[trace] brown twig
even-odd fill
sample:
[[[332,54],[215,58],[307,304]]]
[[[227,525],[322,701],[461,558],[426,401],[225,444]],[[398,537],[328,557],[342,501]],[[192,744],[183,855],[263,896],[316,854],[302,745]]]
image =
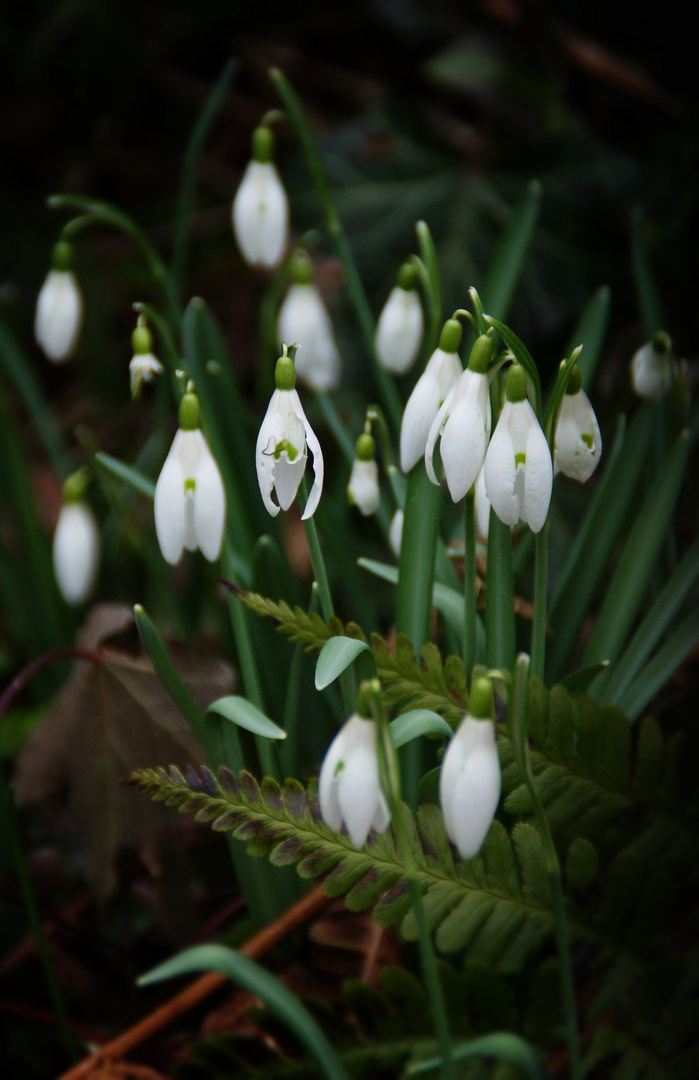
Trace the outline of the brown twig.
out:
[[[0,720],[20,690],[24,688],[37,672],[50,663],[63,660],[82,660],[100,663],[104,660],[103,654],[96,650],[91,651],[77,648],[66,648],[64,649],[57,649],[41,655],[29,664],[14,677],[0,697]]]
[[[225,976],[213,972],[197,978],[184,990],[125,1032],[61,1076],[58,1080],[85,1080],[94,1069],[109,1060],[118,1058],[129,1052],[209,996],[228,981]],[[256,959],[266,954],[286,937],[330,902],[321,887],[316,887],[279,917],[263,929],[240,949],[241,954]]]

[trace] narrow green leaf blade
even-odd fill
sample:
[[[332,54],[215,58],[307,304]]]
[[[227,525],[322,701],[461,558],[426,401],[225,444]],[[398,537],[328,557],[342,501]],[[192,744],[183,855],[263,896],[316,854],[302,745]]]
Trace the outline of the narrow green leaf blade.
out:
[[[456,1046],[453,1051],[454,1061],[460,1061],[479,1056],[496,1058],[507,1063],[525,1080],[544,1080],[546,1075],[539,1057],[534,1048],[522,1038],[510,1032],[495,1032]],[[414,1076],[427,1072],[434,1071],[442,1067],[442,1059],[438,1057],[408,1065],[406,1076]]]
[[[106,471],[121,480],[125,481],[139,493],[152,500],[155,492],[155,483],[135,468],[104,452],[100,451],[94,455],[95,462]]]
[[[582,344],[583,350],[579,357],[578,363],[581,373],[583,390],[588,391],[593,381],[607,332],[611,305],[611,290],[604,284],[595,292],[585,308],[570,338],[564,355],[570,355],[574,348]]]
[[[317,690],[323,690],[339,677],[362,652],[370,652],[369,646],[363,641],[339,635],[329,639],[323,646],[317,659],[315,674],[315,686]]]
[[[523,272],[534,234],[541,201],[541,183],[534,178],[529,183],[516,205],[497,249],[482,291],[484,309],[496,319],[502,319],[506,317]]]
[[[287,738],[287,733],[245,698],[237,695],[231,695],[218,699],[210,704],[206,711],[207,715],[212,712],[255,734],[270,739],[280,740]]]
[[[632,721],[636,719],[677,669],[684,659],[699,641],[699,611],[693,611],[679,626],[664,645],[634,680],[627,693],[622,698],[619,704]]]

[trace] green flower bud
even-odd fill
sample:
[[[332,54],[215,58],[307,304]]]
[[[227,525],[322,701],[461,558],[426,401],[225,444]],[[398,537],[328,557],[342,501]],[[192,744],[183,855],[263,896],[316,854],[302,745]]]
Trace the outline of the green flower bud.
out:
[[[398,275],[397,282],[398,286],[405,291],[409,291],[414,289],[417,279],[417,273],[415,268],[410,262],[405,262],[401,267]]]
[[[468,366],[469,369],[480,374],[487,374],[488,368],[493,355],[494,349],[491,335],[484,334],[478,337],[471,351]]]
[[[179,411],[179,428],[184,431],[193,431],[200,427],[200,408],[198,396],[194,392],[193,383],[189,382],[187,391],[183,396],[180,402]]]
[[[461,343],[463,333],[461,323],[456,319],[450,319],[445,322],[440,337],[439,347],[443,352],[452,353],[456,353]]]
[[[73,260],[73,247],[67,240],[59,240],[54,246],[52,253],[52,267],[54,270],[64,272],[72,268]]]
[[[524,401],[527,396],[527,382],[525,369],[515,362],[508,370],[506,382],[506,396],[507,400],[514,403]]]
[[[484,677],[480,677],[474,681],[469,697],[469,706],[468,711],[471,716],[480,719],[493,718],[495,714],[494,695],[493,685],[491,679]]]
[[[375,441],[372,435],[364,432],[357,440],[356,445],[356,456],[359,461],[372,461],[375,457]]]

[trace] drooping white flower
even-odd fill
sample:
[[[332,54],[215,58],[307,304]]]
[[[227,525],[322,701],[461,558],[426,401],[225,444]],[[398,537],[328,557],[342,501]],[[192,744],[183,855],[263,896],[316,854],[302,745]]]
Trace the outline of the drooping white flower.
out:
[[[253,134],[253,158],[248,164],[234,199],[232,209],[233,230],[241,253],[249,265],[271,268],[279,264],[286,248],[289,229],[289,208],[287,196],[273,161],[273,136],[269,128],[261,125]]]
[[[389,544],[394,555],[398,558],[400,554],[404,521],[404,511],[401,509],[397,509],[392,517],[389,529]]]
[[[464,859],[472,858],[479,852],[495,814],[501,793],[501,769],[496,743],[494,723],[486,715],[492,712],[493,690],[489,679],[482,678],[475,681],[470,698],[471,713],[465,715],[445,752],[440,773],[439,788],[446,832]],[[477,713],[483,718],[476,718],[472,713]]]
[[[76,278],[70,267],[72,263],[72,246],[66,241],[59,241],[54,247],[52,259],[54,265],[43,284],[38,297],[35,320],[35,338],[47,358],[53,362],[60,363],[70,358],[76,350],[83,322],[83,298]]]
[[[134,400],[140,395],[142,384],[146,382],[150,382],[163,371],[163,366],[152,351],[153,345],[151,333],[146,324],[144,316],[140,315],[138,323],[132,334],[132,345],[134,353],[129,366],[131,395]]]
[[[482,466],[475,481],[475,530],[477,540],[487,546],[489,531],[490,510],[491,505],[486,492],[485,483],[484,469]]]
[[[594,411],[586,394],[581,388],[580,372],[576,365],[572,372],[562,400],[556,423],[554,450],[554,476],[560,471],[565,475],[582,483],[586,482],[595,470],[601,456],[602,446],[600,431]]]
[[[468,367],[461,375],[445,399],[431,425],[425,451],[426,470],[433,483],[439,483],[433,467],[433,455],[437,439],[441,436],[440,451],[447,485],[454,503],[463,498],[473,485],[484,461],[491,429],[491,411],[487,370],[492,351],[491,337],[482,334],[474,345]]]
[[[322,817],[330,829],[338,832],[344,822],[353,845],[357,848],[363,847],[371,827],[380,834],[389,826],[391,814],[380,786],[376,724],[354,713],[345,723],[333,740],[322,763],[319,777],[318,796]]]
[[[669,391],[672,385],[675,365],[670,337],[665,332],[658,332],[652,341],[647,343],[635,352],[631,361],[631,379],[634,392],[642,399],[650,399],[659,398]]]
[[[156,532],[163,557],[172,565],[178,564],[184,550],[193,551],[199,549],[208,561],[214,562],[219,556],[223,540],[226,506],[224,485],[219,469],[199,425],[199,404],[191,383],[180,404],[180,424],[156,485],[154,503]]]
[[[416,274],[414,268],[407,262],[401,269],[397,285],[392,289],[378,319],[375,338],[375,348],[379,362],[392,373],[402,375],[410,369],[418,356],[424,330],[424,316],[419,294],[415,287]]]
[[[356,446],[356,453],[347,490],[349,500],[351,504],[356,505],[362,515],[367,516],[373,515],[378,508],[380,500],[379,475],[378,468],[375,458],[375,441],[369,431],[365,430],[358,438]]]
[[[100,556],[100,535],[93,513],[87,504],[80,499],[79,495],[84,485],[78,473],[64,485],[64,503],[61,509],[53,536],[52,556],[55,576],[61,593],[68,604],[75,606],[83,604],[91,595],[97,578]],[[75,495],[70,490],[73,479],[77,480]]]
[[[507,525],[514,526],[522,519],[534,532],[539,532],[546,521],[551,497],[553,474],[551,456],[548,444],[532,407],[526,398],[526,378],[524,370],[514,363],[508,373],[506,388],[506,400],[485,457],[484,476],[487,496],[499,519]]]
[[[280,308],[277,325],[278,340],[298,344],[299,351],[295,358],[297,376],[311,389],[325,391],[336,389],[340,382],[341,370],[341,360],[334,338],[330,317],[318,290],[312,280],[313,270],[311,261],[306,252],[300,251],[295,254],[290,267],[291,283]]]
[[[443,328],[439,348],[432,354],[422,375],[418,380],[406,405],[401,425],[400,446],[401,467],[404,472],[409,472],[424,454],[431,426],[442,404],[462,372],[462,366],[457,351],[461,338],[462,328],[457,320],[448,320]]]
[[[317,508],[322,491],[324,472],[323,456],[319,442],[307,419],[295,387],[294,361],[287,355],[285,345],[283,354],[277,361],[275,372],[276,387],[259,431],[256,446],[256,465],[259,486],[265,507],[272,516],[276,516],[280,509],[287,510],[295,498],[305,470],[308,448],[313,456],[314,481],[302,517],[303,521],[310,518]],[[272,491],[276,492],[277,504],[272,499]]]

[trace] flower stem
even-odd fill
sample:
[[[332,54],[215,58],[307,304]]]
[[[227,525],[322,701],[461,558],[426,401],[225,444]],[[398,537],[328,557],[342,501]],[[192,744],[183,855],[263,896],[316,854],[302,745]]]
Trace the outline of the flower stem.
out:
[[[475,663],[476,653],[477,616],[475,583],[476,579],[475,495],[473,488],[465,495],[464,509],[465,513],[464,530],[464,643],[463,656],[467,679],[469,679]]]
[[[548,530],[549,526],[548,517],[543,527],[535,537],[535,567],[533,613],[531,643],[531,657],[532,673],[536,678],[544,679],[547,616],[548,543]]]
[[[486,610],[486,658],[488,667],[509,670],[513,667],[515,654],[514,583],[511,534],[509,526],[502,523],[491,506],[490,514],[488,544]]]

